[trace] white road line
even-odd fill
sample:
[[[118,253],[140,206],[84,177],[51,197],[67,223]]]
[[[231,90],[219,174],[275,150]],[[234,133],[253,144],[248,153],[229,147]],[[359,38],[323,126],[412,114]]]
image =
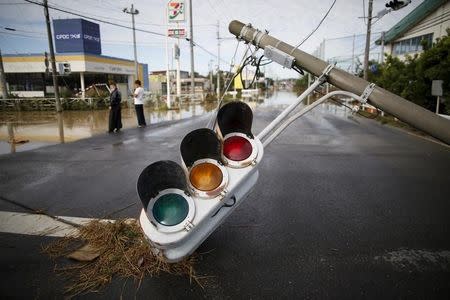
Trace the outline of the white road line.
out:
[[[45,215],[14,212],[0,211],[0,233],[8,233],[30,235],[34,235],[56,237],[62,237],[78,233],[76,227],[54,219]],[[59,216],[57,217],[69,222],[81,225],[85,225],[91,221],[97,219],[91,218],[72,217],[64,216]],[[103,220],[105,221],[109,221],[113,222],[113,220]]]

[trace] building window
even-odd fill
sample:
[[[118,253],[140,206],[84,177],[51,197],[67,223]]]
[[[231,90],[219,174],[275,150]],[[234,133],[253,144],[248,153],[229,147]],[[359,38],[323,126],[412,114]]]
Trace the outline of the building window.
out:
[[[428,45],[432,45],[433,33],[429,33],[431,34],[428,34],[400,41],[394,43],[393,49],[393,53],[396,55],[406,54],[410,53],[419,52],[423,50],[422,41],[426,41]]]

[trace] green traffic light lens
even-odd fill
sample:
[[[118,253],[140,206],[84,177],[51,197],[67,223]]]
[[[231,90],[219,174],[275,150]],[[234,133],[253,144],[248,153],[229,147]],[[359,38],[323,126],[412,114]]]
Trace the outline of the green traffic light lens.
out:
[[[166,194],[157,199],[153,206],[152,212],[154,217],[156,221],[163,225],[168,226],[172,226],[176,225],[180,223],[187,217],[189,209],[188,203],[184,197],[178,194],[170,193],[172,194]]]

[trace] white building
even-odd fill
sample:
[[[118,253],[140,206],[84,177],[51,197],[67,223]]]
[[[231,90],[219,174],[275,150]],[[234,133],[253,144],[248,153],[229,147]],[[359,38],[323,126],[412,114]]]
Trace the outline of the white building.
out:
[[[404,60],[405,55],[414,55],[423,51],[422,43],[427,42],[429,45],[447,34],[446,30],[450,27],[450,0],[425,0],[416,8],[384,34],[385,53]],[[381,45],[381,39],[376,41],[376,44]]]

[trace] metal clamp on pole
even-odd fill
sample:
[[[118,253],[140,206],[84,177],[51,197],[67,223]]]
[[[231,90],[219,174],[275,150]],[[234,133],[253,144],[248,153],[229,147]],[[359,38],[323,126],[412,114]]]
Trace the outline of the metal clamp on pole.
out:
[[[243,38],[246,34],[252,27],[251,23],[246,24],[248,25],[243,26],[241,31],[238,37],[237,36],[238,40],[244,40],[247,44],[251,41],[247,41]]]
[[[367,103],[369,97],[373,91],[376,85],[374,83],[370,83],[365,89],[362,94],[361,97],[360,102],[364,104]]]
[[[321,84],[325,82],[326,80],[327,82],[327,78],[332,69],[335,67],[335,64],[329,64],[324,70],[320,77],[317,79],[322,82],[321,83]]]

